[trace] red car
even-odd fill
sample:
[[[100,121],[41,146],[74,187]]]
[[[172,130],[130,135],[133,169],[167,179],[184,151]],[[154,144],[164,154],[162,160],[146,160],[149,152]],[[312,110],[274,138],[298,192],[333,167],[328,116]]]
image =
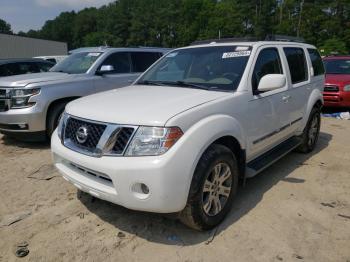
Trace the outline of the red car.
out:
[[[324,99],[324,105],[328,107],[350,107],[350,55],[348,56],[335,56],[325,57],[323,60],[325,67],[326,73],[326,77],[324,91],[323,95]]]

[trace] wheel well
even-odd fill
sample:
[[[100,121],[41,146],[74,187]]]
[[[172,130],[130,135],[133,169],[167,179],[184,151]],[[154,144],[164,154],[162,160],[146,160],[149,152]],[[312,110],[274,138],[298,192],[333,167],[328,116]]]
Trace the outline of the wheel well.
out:
[[[223,137],[222,137],[213,142],[213,144],[219,144],[225,146],[231,150],[233,154],[237,157],[239,172],[240,170],[240,177],[242,177],[243,179],[245,172],[245,167],[246,157],[245,150],[242,149],[237,139],[231,136],[225,136]]]
[[[323,107],[323,104],[321,100],[317,100],[317,101],[314,106],[320,109]]]
[[[46,123],[47,125],[47,121],[49,114],[49,112],[57,105],[63,103],[67,103],[80,97],[68,97],[66,98],[58,99],[50,103],[50,104],[47,111],[46,118]]]

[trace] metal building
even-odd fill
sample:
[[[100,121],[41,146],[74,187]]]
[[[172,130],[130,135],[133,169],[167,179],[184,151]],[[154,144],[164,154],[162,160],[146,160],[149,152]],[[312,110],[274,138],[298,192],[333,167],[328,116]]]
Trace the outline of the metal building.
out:
[[[28,58],[38,56],[63,55],[67,55],[67,43],[55,41],[38,39],[13,35],[4,34],[0,34],[0,59],[11,58]]]

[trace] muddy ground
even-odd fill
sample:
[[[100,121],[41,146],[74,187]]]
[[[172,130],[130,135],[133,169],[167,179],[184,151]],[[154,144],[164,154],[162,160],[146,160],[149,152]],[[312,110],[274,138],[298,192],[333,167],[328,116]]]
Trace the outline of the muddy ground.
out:
[[[222,225],[210,232],[194,232],[176,221],[159,215],[133,211],[99,200],[95,200],[86,195],[77,196],[77,190],[70,184],[61,178],[52,167],[49,146],[45,144],[34,144],[22,143],[0,135],[0,261],[171,261],[337,261],[350,262],[350,121],[324,118],[319,141],[316,150],[312,154],[306,155],[291,153],[256,177],[248,180],[246,187],[240,189],[232,210]],[[16,246],[23,241],[27,242],[29,253],[25,258],[15,257]]]

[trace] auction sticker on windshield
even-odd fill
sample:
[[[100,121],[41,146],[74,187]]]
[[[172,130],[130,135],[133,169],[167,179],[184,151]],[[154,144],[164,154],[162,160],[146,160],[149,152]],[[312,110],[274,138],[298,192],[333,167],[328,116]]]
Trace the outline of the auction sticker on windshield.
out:
[[[235,52],[229,52],[223,53],[222,57],[223,59],[228,58],[241,57],[245,56],[249,56],[251,53],[251,51],[237,51]]]
[[[88,53],[87,56],[90,57],[98,56],[102,53],[95,52],[93,53]]]

